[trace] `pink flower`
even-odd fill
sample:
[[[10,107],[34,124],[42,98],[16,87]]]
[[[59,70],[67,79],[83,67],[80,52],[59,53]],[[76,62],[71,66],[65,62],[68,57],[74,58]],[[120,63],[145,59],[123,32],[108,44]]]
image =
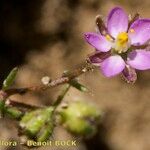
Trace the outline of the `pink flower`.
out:
[[[133,80],[132,75],[133,71],[136,76],[135,69],[140,70],[145,70],[150,69],[150,51],[149,51],[144,47],[150,39],[150,19],[136,19],[131,23],[132,22],[129,23],[128,17],[127,15],[122,8],[116,7],[115,8],[111,10],[108,16],[106,25],[105,30],[106,28],[105,34],[101,33],[85,33],[85,37],[86,41],[96,49],[96,53],[93,55],[89,57],[92,63],[99,65],[102,72],[106,77],[110,77],[123,73],[127,80]]]

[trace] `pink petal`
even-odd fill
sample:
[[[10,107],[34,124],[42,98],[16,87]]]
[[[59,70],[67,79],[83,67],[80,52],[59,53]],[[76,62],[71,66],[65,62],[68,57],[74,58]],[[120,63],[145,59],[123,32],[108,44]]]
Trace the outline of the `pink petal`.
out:
[[[122,32],[127,32],[128,26],[128,17],[127,15],[122,8],[116,7],[115,8],[111,10],[108,16],[107,25],[108,30],[111,35],[115,38],[116,38],[119,33]]]
[[[131,24],[131,25],[128,32],[131,42],[131,44],[136,46],[145,44],[149,39],[150,41],[150,19],[139,19],[137,20]]]
[[[98,50],[98,51],[105,52],[109,51],[111,48],[111,43],[107,41],[105,37],[100,34],[94,33],[85,33],[84,35],[87,42]]]
[[[90,62],[96,65],[100,65],[103,60],[107,58],[111,55],[110,51],[108,52],[97,52],[94,54],[90,56],[89,57]]]
[[[142,50],[135,50],[131,52],[130,52],[128,56],[127,63],[132,67],[139,70],[145,70],[150,69],[150,51]]]
[[[135,69],[128,65],[126,65],[126,66],[122,72],[122,76],[124,80],[128,83],[133,83],[131,84],[135,83],[136,79],[137,81],[137,75]]]
[[[101,64],[101,69],[103,74],[107,77],[111,77],[116,75],[122,72],[125,67],[125,63],[121,56],[117,55],[113,55],[115,56],[111,56],[104,60]]]

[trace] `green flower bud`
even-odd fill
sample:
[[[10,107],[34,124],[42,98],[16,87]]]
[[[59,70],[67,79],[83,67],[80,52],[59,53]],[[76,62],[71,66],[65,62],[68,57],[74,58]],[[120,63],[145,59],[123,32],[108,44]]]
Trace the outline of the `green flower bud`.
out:
[[[36,141],[40,141],[40,142],[48,140],[49,138],[52,134],[54,125],[53,124],[52,116],[53,112],[53,108],[51,107],[47,108],[45,108],[32,111],[25,114],[22,118],[20,122],[20,127],[21,131],[20,131],[22,135],[26,135],[29,139],[32,139]]]
[[[94,135],[96,132],[97,128],[96,126],[98,122],[99,118],[101,114],[96,107],[91,104],[79,101],[75,102],[73,102],[69,104],[67,108],[60,110],[60,114],[62,123],[66,129],[72,133],[77,135],[82,136],[88,137]]]

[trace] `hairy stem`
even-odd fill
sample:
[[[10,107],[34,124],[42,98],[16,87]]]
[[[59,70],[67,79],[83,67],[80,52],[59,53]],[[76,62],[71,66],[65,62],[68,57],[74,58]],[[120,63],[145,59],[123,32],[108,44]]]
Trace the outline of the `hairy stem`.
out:
[[[9,96],[16,94],[21,94],[19,95],[25,94],[29,92],[35,92],[44,91],[51,88],[64,84],[68,83],[66,89],[59,95],[57,99],[54,103],[53,106],[55,106],[55,108],[59,105],[70,88],[71,85],[70,84],[72,80],[85,73],[94,69],[95,69],[95,65],[94,67],[87,59],[79,68],[72,71],[68,71],[64,73],[63,73],[61,77],[54,79],[56,80],[51,80],[51,82],[46,85],[41,85],[28,87],[22,88],[15,88],[4,90],[6,91],[1,90],[0,92],[0,96],[1,100],[5,100],[7,104],[8,105],[20,108],[21,110],[26,109],[33,109],[42,108],[42,106],[37,106],[24,103],[15,101],[9,98]]]
[[[94,66],[90,63],[86,61],[87,62],[83,64],[80,68],[68,73],[64,74],[62,74],[62,76],[56,79],[51,81],[49,84],[45,85],[34,86],[22,88],[16,88],[5,90],[5,92],[6,92],[8,96],[16,94],[24,94],[28,92],[34,92],[43,91],[57,86],[60,85],[67,83],[68,83],[73,79],[81,75],[82,74],[92,70],[96,67]]]

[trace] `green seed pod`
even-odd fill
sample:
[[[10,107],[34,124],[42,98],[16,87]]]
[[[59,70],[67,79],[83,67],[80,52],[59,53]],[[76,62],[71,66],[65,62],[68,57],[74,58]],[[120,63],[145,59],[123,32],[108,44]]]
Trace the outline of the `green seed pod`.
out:
[[[49,138],[52,134],[54,125],[53,124],[52,116],[53,112],[53,108],[51,107],[47,108],[45,108],[32,111],[25,114],[22,118],[20,122],[20,131],[22,135],[26,135],[29,139],[32,139],[36,141],[40,141],[40,142],[48,140]]]
[[[60,110],[61,121],[65,128],[72,133],[77,135],[82,136],[88,137],[94,135],[96,132],[97,127],[96,126],[98,122],[99,118],[101,114],[95,106],[91,104],[79,101],[75,102],[73,102],[69,104],[67,108]]]

